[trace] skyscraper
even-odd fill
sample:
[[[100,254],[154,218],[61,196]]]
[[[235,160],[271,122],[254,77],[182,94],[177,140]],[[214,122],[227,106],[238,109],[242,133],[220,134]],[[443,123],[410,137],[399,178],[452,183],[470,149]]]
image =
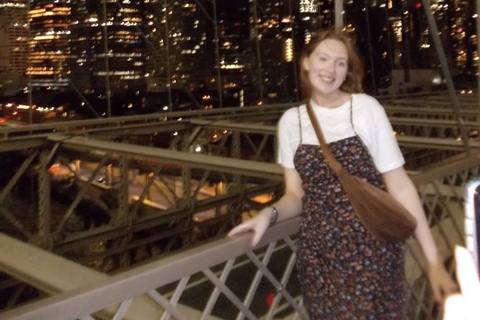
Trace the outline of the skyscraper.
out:
[[[450,19],[449,24],[451,27],[451,41],[454,57],[453,65],[458,73],[467,80],[478,80],[478,69],[480,61],[480,56],[478,52],[477,38],[478,34],[478,30],[476,30],[476,19],[480,19],[478,15],[480,12],[478,8],[475,8],[475,5],[473,1],[463,0],[459,0],[450,2]]]
[[[29,15],[30,22],[29,61],[29,65],[27,69],[27,73],[31,78],[31,84],[36,87],[64,87],[68,85],[71,77],[71,70],[69,64],[69,60],[71,55],[70,38],[70,31],[71,13],[70,0],[59,0],[55,1],[47,0],[34,0],[31,4]]]
[[[289,101],[296,98],[298,93],[295,83],[296,67],[297,69],[295,50],[298,42],[303,42],[305,38],[303,33],[295,33],[298,31],[295,27],[295,13],[298,13],[298,4],[291,1],[284,1],[258,0],[253,2],[251,9],[251,29],[255,31],[251,39],[251,45],[254,50],[257,63],[254,67],[256,71],[255,84],[260,91],[258,100],[262,102],[269,103],[277,101]]]
[[[28,38],[29,34],[27,16],[27,0],[8,0],[0,3],[0,93],[7,94],[12,94],[27,83],[27,79],[25,74],[28,64]]]
[[[209,77],[214,63],[213,58],[214,54],[211,31],[213,24],[211,20],[211,8],[208,2],[200,1],[158,1],[154,0],[146,2],[145,32],[148,38],[147,49],[147,69],[149,90],[163,91],[169,88],[184,90],[188,90],[206,81]]]
[[[83,92],[94,93],[100,96],[110,95],[128,90],[138,90],[144,87],[145,60],[144,51],[144,39],[142,29],[144,23],[143,18],[143,1],[139,0],[113,1],[89,0],[74,0],[69,4],[72,8],[71,22],[69,28],[71,32],[70,38],[71,48],[71,69],[75,75],[74,84]]]
[[[438,86],[442,85],[439,55],[433,38],[432,29],[427,19],[426,10],[430,10],[437,26],[439,39],[442,44],[451,74],[459,80],[476,81],[477,77],[475,69],[477,61],[477,56],[474,6],[472,1],[442,0],[432,1],[429,7],[425,8],[421,0],[394,1],[388,0],[388,20],[390,31],[390,44],[393,69],[404,72],[404,78],[399,81],[409,82],[413,80],[409,72],[416,69],[427,70],[436,76],[431,85]]]
[[[215,69],[210,78],[222,83],[216,87],[221,88],[222,93],[226,100],[224,105],[234,104],[235,105],[242,104],[247,94],[247,99],[254,99],[251,94],[257,90],[252,90],[255,76],[254,65],[257,65],[253,52],[253,48],[250,43],[250,5],[247,0],[234,0],[230,1],[217,1],[215,6],[217,23],[214,32],[218,37],[218,64],[215,64]]]
[[[366,74],[364,82],[364,86],[367,92],[375,93],[377,89],[388,87],[390,83],[391,69],[389,43],[389,33],[387,19],[387,0],[374,1],[352,0],[345,4],[346,25],[348,26],[350,31],[354,32],[357,46],[364,62]]]

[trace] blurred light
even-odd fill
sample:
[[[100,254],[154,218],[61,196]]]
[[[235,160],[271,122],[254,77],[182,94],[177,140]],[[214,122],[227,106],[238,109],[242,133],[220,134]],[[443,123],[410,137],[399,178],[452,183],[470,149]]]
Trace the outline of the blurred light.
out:
[[[440,85],[442,82],[442,77],[440,76],[434,76],[432,79],[432,84],[435,85]]]

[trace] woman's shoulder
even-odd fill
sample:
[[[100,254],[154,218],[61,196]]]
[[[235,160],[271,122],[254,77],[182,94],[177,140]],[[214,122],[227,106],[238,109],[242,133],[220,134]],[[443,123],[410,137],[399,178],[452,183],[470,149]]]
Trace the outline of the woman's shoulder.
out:
[[[297,121],[298,121],[299,112],[301,112],[302,108],[305,108],[305,104],[299,104],[298,106],[292,107],[291,107],[285,111],[284,112],[282,115],[280,120],[284,122]]]
[[[354,107],[369,113],[373,113],[375,114],[384,112],[384,108],[378,100],[374,97],[370,95],[363,93],[359,94],[355,94],[352,96]]]
[[[359,103],[364,103],[367,105],[371,105],[369,104],[376,105],[380,105],[379,101],[374,97],[368,94],[364,93],[355,93],[357,94],[353,94],[352,97],[354,102],[356,101]]]

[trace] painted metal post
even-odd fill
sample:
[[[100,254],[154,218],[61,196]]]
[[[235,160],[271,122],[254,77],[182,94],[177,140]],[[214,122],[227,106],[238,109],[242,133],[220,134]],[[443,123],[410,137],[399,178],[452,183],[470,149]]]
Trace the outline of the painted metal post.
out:
[[[431,8],[430,0],[422,0],[423,5],[428,22],[430,27],[431,33],[433,39],[445,79],[446,79],[447,86],[457,120],[459,129],[466,153],[470,154],[469,138],[466,132],[464,119],[461,114],[460,109],[458,98],[456,93],[448,63],[446,57],[445,53],[439,34],[438,28],[434,17],[432,13]]]
[[[344,26],[343,19],[344,5],[343,0],[335,0],[335,27],[338,31],[339,30],[343,29]]]
[[[102,21],[103,43],[104,55],[105,71],[106,75],[105,76],[106,93],[107,109],[107,117],[111,117],[111,94],[112,96],[110,85],[110,81],[109,58],[108,34],[107,6],[106,5],[106,0],[102,0]]]
[[[479,101],[480,101],[480,0],[476,0],[476,24],[477,44],[477,73],[476,77],[477,81],[477,93]]]

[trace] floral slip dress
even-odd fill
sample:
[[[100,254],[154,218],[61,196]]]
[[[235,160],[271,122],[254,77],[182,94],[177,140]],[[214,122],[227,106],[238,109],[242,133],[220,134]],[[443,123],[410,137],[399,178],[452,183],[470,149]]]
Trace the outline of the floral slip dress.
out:
[[[305,305],[311,320],[364,319],[380,320],[385,319],[405,319],[404,311],[406,303],[406,283],[404,273],[404,245],[402,241],[388,242],[375,240],[358,219],[336,175],[325,161],[320,146],[303,144],[300,136],[300,143],[294,157],[295,167],[301,178],[304,191],[302,216],[297,247],[297,268]],[[382,177],[376,168],[372,158],[363,142],[356,136],[329,143],[332,154],[350,173],[365,179],[378,187],[385,188]]]

